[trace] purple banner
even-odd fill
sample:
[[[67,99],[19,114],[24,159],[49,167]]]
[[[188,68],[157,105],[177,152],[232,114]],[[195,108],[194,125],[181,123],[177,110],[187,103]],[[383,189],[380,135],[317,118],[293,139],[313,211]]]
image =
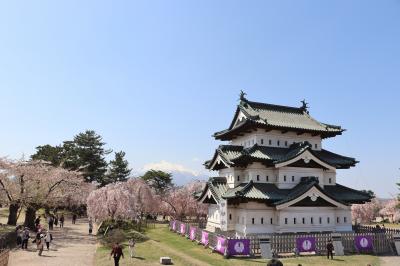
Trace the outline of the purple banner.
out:
[[[372,236],[355,236],[355,240],[354,238],[356,248],[360,251],[371,250],[373,249],[373,240]]]
[[[217,237],[217,244],[215,248],[215,250],[221,254],[224,254],[226,249],[226,239],[223,237]]]
[[[229,239],[228,242],[228,253],[230,256],[239,255],[250,255],[250,240],[248,239]]]
[[[186,227],[184,223],[181,223],[180,226],[180,233],[183,235],[185,235],[186,231]]]
[[[193,241],[194,239],[195,241],[196,233],[196,227],[191,226],[190,228],[189,235],[189,239]]]
[[[172,230],[175,231],[176,231],[176,220],[172,221]]]
[[[203,231],[202,232],[201,243],[206,246],[207,245],[209,244],[208,233],[209,232]]]
[[[312,252],[316,250],[315,239],[315,237],[300,237],[296,239],[296,246],[298,250],[298,252]]]

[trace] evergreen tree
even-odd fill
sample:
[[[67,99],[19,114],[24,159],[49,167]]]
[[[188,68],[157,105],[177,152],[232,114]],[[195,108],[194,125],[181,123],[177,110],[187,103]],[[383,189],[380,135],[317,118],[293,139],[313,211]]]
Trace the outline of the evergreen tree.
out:
[[[164,194],[167,190],[173,187],[172,179],[172,175],[171,173],[167,173],[159,170],[148,170],[141,178],[144,180],[153,188],[154,188],[156,192],[160,195]]]
[[[36,147],[36,153],[31,156],[32,161],[33,160],[42,160],[48,162],[49,162],[54,166],[58,166],[61,164],[63,157],[63,147],[59,146],[52,146],[47,144],[47,145],[40,146]]]
[[[73,166],[78,166],[78,170],[82,172],[84,177],[87,182],[91,182],[95,181],[102,185],[104,184],[105,174],[107,170],[107,163],[104,156],[112,152],[104,148],[105,143],[102,141],[102,137],[92,130],[88,130],[83,133],[80,133],[74,137],[73,145],[70,145],[70,151],[72,155],[76,155],[76,157],[72,157],[72,159],[69,163]],[[74,161],[76,158],[77,162]]]
[[[125,158],[125,152],[121,151],[115,153],[115,159],[110,161],[109,165],[109,169],[106,180],[105,179],[106,183],[112,183],[120,181],[126,181],[131,172],[131,170],[128,166],[128,162]]]

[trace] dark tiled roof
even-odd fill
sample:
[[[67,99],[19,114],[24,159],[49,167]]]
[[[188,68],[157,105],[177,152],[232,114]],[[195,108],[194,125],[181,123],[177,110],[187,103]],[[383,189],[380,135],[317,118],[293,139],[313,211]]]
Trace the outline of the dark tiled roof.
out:
[[[214,134],[215,139],[230,140],[235,134],[252,127],[287,130],[306,132],[322,135],[320,137],[330,137],[341,134],[344,130],[339,126],[331,125],[319,122],[310,116],[306,108],[302,107],[299,108],[248,101],[247,99],[243,98],[238,106],[233,120],[229,128]],[[240,112],[241,112],[246,116],[243,120],[235,124],[235,122]]]
[[[249,148],[244,148],[243,146],[231,145],[221,145],[216,151],[212,160],[205,162],[206,168],[210,169],[213,162],[217,159],[218,155],[224,163],[230,166],[242,166],[252,162],[261,162],[267,165],[273,165],[290,160],[296,157],[307,150],[308,150],[315,156],[322,161],[336,168],[341,169],[348,168],[355,165],[358,162],[353,158],[339,155],[323,149],[321,150],[312,150],[311,145],[307,142],[302,142],[300,143],[296,143],[287,148],[272,147],[255,145]]]
[[[279,189],[275,184],[267,183],[256,183],[252,181],[240,184],[236,187],[231,189],[227,187],[226,183],[220,182],[208,182],[209,186],[205,188],[203,195],[209,188],[214,196],[215,192],[218,202],[221,198],[228,199],[241,198],[251,200],[262,200],[273,206],[280,205],[295,199],[301,196],[314,186],[323,193],[334,200],[343,204],[363,203],[372,199],[369,195],[363,192],[349,188],[339,184],[321,187],[320,187],[316,178],[312,177],[304,177],[301,182],[291,189]]]

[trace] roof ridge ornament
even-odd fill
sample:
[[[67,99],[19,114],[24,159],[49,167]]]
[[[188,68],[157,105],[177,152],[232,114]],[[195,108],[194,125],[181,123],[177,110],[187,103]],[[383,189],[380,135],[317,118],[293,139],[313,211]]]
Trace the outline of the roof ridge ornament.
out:
[[[246,97],[244,96],[248,95],[242,90],[240,90],[239,99],[240,103],[238,104],[244,106],[246,109],[248,105],[248,101]]]
[[[309,103],[306,102],[304,98],[301,102],[302,104],[303,105],[299,108],[301,109],[308,114],[310,112],[308,111],[309,105],[308,107]]]

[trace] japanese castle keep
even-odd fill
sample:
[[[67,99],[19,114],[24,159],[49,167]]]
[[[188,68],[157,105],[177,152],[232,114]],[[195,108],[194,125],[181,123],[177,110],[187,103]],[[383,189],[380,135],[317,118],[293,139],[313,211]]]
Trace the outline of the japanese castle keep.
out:
[[[227,231],[241,235],[280,232],[347,231],[352,231],[351,204],[360,204],[370,200],[370,195],[336,183],[336,169],[347,169],[356,165],[357,161],[353,158],[340,155],[322,148],[322,140],[342,134],[344,128],[319,122],[310,116],[307,105],[304,101],[302,107],[290,107],[249,101],[245,98],[245,94],[241,93],[240,101],[229,128],[214,134],[215,139],[230,142],[217,148],[212,159],[204,163],[207,169],[219,171],[219,177],[210,178],[202,192],[198,196],[199,201],[209,204],[208,211],[207,229],[211,231]]]

